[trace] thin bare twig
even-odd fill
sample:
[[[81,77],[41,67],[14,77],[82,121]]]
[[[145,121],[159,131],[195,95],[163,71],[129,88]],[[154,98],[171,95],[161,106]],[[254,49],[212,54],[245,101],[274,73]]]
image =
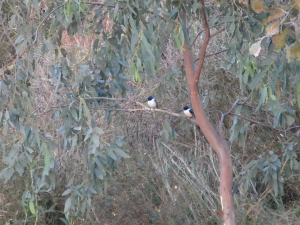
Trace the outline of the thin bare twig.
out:
[[[85,100],[94,100],[101,99],[105,100],[118,101],[123,101],[132,102],[137,104],[143,107],[145,107],[144,104],[141,103],[137,101],[125,98],[117,98],[101,97],[91,97],[87,98],[82,98]]]
[[[225,116],[231,113],[231,112],[235,107],[238,103],[238,99],[232,106],[225,114],[221,112],[221,118],[219,124],[219,135],[222,135],[223,137],[222,126],[224,119]]]
[[[216,55],[217,55],[224,52],[228,50],[229,49],[227,49],[214,53],[207,55],[206,54],[206,58]],[[194,60],[194,63],[198,61],[200,58],[198,58]]]
[[[225,116],[231,113],[231,112],[235,107],[238,103],[239,101],[238,100],[236,101],[235,102],[232,107],[228,110],[229,111],[225,113],[224,116]]]
[[[234,65],[234,64],[225,59],[218,55],[215,55],[218,57],[224,61],[225,61],[230,64],[233,65]]]
[[[194,39],[191,45],[191,48],[195,43],[195,42],[197,39],[201,34],[202,33],[205,31],[203,30],[201,31],[200,31]]]
[[[194,75],[194,79],[197,84],[199,84],[198,83],[201,73],[204,63],[205,56],[207,47],[210,39],[210,30],[207,21],[204,4],[204,0],[201,0],[202,7],[201,10],[202,18],[205,31],[205,38],[202,45],[199,58],[204,60],[200,60],[197,67],[196,71]]]
[[[235,113],[230,113],[230,115],[232,115],[236,116],[240,118],[248,121],[259,125],[264,127],[268,127],[275,130],[282,132],[284,132],[278,129],[274,128],[271,126],[267,124],[262,123],[246,117],[241,115],[233,114]]]
[[[296,126],[286,129],[284,132],[297,128],[300,128],[300,125],[299,125],[297,126]]]
[[[225,29],[224,27],[223,29],[219,30],[212,34],[211,34],[210,38],[212,38],[222,32],[226,30]]]

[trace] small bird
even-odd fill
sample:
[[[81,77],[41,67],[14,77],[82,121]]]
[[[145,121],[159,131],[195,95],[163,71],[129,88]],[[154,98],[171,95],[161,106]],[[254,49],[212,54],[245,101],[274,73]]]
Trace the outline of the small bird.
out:
[[[190,118],[195,117],[194,112],[192,108],[188,106],[184,106],[183,109],[185,115]]]
[[[147,101],[148,104],[151,109],[153,109],[158,108],[158,104],[155,98],[151,96],[149,96],[146,101]]]

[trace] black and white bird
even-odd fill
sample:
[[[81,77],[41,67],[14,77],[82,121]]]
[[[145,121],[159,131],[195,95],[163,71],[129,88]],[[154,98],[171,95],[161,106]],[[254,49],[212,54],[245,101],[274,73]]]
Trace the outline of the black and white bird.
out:
[[[194,112],[192,108],[188,106],[184,106],[183,109],[184,114],[188,117],[190,118],[195,117]]]
[[[149,107],[152,109],[158,108],[158,104],[156,99],[154,97],[150,96],[149,96],[146,101],[147,101]]]

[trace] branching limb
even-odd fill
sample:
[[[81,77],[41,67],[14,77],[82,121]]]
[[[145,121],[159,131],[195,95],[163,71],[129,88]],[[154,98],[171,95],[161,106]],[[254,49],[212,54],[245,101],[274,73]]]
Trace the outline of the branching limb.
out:
[[[198,124],[196,120],[192,119],[189,118],[181,114],[175,113],[167,110],[159,109],[152,109],[147,107],[134,109],[118,109],[106,107],[88,107],[90,108],[102,110],[115,111],[135,112],[140,111],[158,112],[165,114],[168,114],[174,116],[179,117],[190,120],[192,122],[196,124]]]
[[[190,48],[189,44],[189,40],[185,40],[183,47],[184,48],[183,53],[186,75],[188,81],[188,85],[190,89],[191,100],[195,115],[199,126],[207,140],[210,144],[218,156],[220,164],[220,195],[222,210],[222,219],[224,225],[236,225],[235,218],[233,197],[232,196],[232,183],[233,177],[232,173],[233,169],[232,164],[229,148],[224,138],[220,137],[213,127],[206,113],[199,94],[198,87],[199,80],[204,63],[205,59],[206,51],[210,38],[210,31],[208,25],[205,11],[205,7],[204,0],[200,0],[202,6],[201,8],[202,20],[205,31],[205,36],[200,52],[199,58],[200,58],[196,71],[195,70],[193,57]],[[181,11],[181,17],[184,22],[186,22],[186,17],[185,12]]]
[[[196,124],[198,124],[196,120],[187,117],[181,114],[172,112],[172,111],[167,110],[163,109],[152,109],[148,107],[146,107],[143,103],[133,100],[125,98],[118,98],[100,97],[91,97],[87,98],[82,98],[85,100],[95,100],[100,99],[104,100],[117,101],[121,101],[132,102],[142,107],[140,108],[122,108],[102,107],[90,107],[88,108],[100,110],[115,111],[133,112],[142,111],[157,112],[174,116],[184,118],[182,119],[187,119]],[[54,109],[66,107],[70,107],[70,104],[63,104],[65,105],[47,106],[49,107],[45,108],[45,111],[38,115],[46,114]],[[42,108],[42,107],[37,108],[33,113],[37,112],[38,110]],[[78,106],[78,102],[72,103]]]
[[[196,71],[194,75],[194,80],[196,81],[197,85],[201,74],[201,72],[204,64],[204,60],[206,52],[206,51],[210,38],[210,31],[206,17],[204,0],[199,1],[201,2],[202,6],[201,11],[203,23],[204,28],[205,32],[205,38],[202,45],[199,58],[201,59],[198,64]]]
[[[222,32],[226,30],[225,29],[224,27],[223,29],[219,30],[212,34],[211,34],[210,38],[212,38]]]
[[[241,115],[233,114],[235,113],[230,113],[230,115],[233,115],[238,117],[244,120],[251,122],[255,124],[257,124],[261,126],[270,128],[279,132],[284,133],[293,129],[300,128],[300,125],[295,126],[284,130],[282,130],[275,128],[270,125],[262,123],[252,119],[245,117]]]
[[[134,103],[140,106],[142,106],[142,108],[134,109],[116,109],[108,107],[94,107],[96,108],[105,110],[118,111],[126,111],[130,112],[141,111],[151,111],[160,112],[166,114],[172,115],[173,116],[180,117],[185,119],[189,119],[191,121],[196,124],[198,124],[196,120],[188,118],[185,116],[181,114],[175,113],[171,111],[162,109],[152,109],[148,107],[146,107],[143,103],[133,100],[125,98],[118,98],[100,97],[91,97],[89,98],[82,98],[85,100],[95,100],[99,99],[115,101],[125,101]]]
[[[219,131],[220,135],[224,136],[223,135],[222,126],[223,125],[224,117],[229,114],[231,113],[231,112],[235,107],[238,103],[238,99],[227,112],[225,114],[221,112],[222,114],[221,113],[221,118],[219,124]]]
[[[216,55],[217,55],[224,52],[228,50],[229,49],[227,49],[214,53],[207,55],[206,54],[206,58],[209,57]],[[194,63],[198,61],[199,60],[201,59],[199,58],[198,58],[194,60]]]
[[[202,33],[205,31],[203,30],[201,31],[200,31],[194,39],[191,45],[191,47],[194,45],[197,39],[201,34]]]

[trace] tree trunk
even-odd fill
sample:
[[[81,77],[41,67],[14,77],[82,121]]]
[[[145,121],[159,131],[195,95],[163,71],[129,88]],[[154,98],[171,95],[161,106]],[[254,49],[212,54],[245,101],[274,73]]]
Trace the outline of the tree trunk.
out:
[[[232,162],[229,149],[224,137],[220,137],[216,132],[212,126],[206,114],[200,97],[198,91],[198,84],[201,73],[203,67],[205,56],[207,46],[211,37],[215,36],[217,34],[221,32],[219,31],[211,35],[206,19],[204,2],[205,1],[201,0],[202,8],[202,13],[203,23],[205,30],[206,34],[200,53],[200,58],[197,69],[195,69],[194,64],[193,57],[188,44],[187,35],[185,35],[184,49],[183,51],[184,61],[187,79],[190,90],[192,106],[195,114],[196,119],[201,130],[208,141],[216,153],[218,157],[220,165],[220,195],[222,210],[222,212],[217,213],[222,216],[223,224],[226,225],[236,225],[235,218],[234,205],[232,193],[232,184],[233,178],[232,174],[233,170],[232,166]],[[184,12],[180,13],[184,22],[186,17]]]

